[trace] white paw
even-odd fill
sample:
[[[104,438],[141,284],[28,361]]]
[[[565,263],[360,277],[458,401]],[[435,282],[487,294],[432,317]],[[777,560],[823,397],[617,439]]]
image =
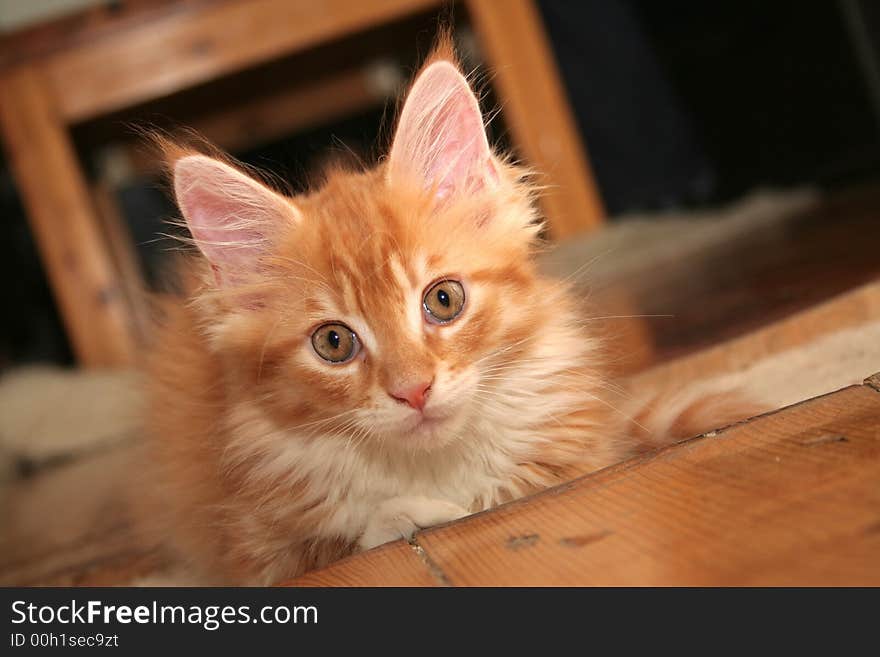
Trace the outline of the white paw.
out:
[[[359,541],[359,547],[364,550],[401,538],[408,540],[416,530],[451,521],[469,514],[466,509],[448,501],[418,496],[403,496],[389,499],[379,505],[368,520],[367,525]]]

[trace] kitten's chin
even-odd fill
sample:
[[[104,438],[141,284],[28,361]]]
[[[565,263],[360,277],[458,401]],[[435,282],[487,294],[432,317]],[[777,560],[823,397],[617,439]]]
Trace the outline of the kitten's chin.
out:
[[[421,415],[405,425],[396,437],[396,442],[402,447],[409,449],[416,449],[424,451],[430,451],[441,448],[453,442],[457,439],[464,424],[464,418],[459,415],[440,417],[433,417],[426,415]]]

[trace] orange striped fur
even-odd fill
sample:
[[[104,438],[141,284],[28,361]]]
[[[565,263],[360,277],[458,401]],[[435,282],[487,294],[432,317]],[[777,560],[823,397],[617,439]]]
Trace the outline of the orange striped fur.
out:
[[[533,207],[533,192],[521,171],[489,150],[476,101],[444,43],[416,79],[387,162],[368,171],[331,170],[321,188],[295,198],[280,194],[228,161],[165,143],[178,201],[202,255],[188,264],[189,298],[169,308],[156,335],[148,377],[154,519],[182,553],[218,583],[269,584],[424,526],[476,511],[626,458],[643,442],[607,393],[599,341],[588,333],[566,284],[539,277],[532,258],[540,228]],[[361,350],[349,363],[329,364],[314,351],[310,336],[325,322],[343,322],[357,334]],[[461,314],[449,324],[430,323],[421,302],[430,284],[443,278],[461,282],[467,297]],[[423,411],[401,402],[392,392],[420,382],[430,382]]]

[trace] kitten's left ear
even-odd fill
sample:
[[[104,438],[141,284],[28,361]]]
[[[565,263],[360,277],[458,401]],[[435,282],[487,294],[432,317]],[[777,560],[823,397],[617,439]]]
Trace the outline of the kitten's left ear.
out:
[[[417,78],[405,101],[389,157],[387,173],[389,180],[415,179],[426,188],[433,188],[441,199],[459,191],[479,189],[497,182],[498,176],[486,135],[478,102],[464,77],[451,61],[439,60],[428,65]]]

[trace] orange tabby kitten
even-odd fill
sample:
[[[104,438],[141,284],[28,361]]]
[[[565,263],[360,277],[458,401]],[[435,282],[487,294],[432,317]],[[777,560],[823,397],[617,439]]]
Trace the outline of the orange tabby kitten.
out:
[[[445,43],[431,57],[408,93],[388,158],[376,169],[359,172],[331,170],[323,187],[303,196],[285,197],[227,162],[185,149],[168,147],[176,200],[203,257],[189,273],[197,282],[188,301],[171,309],[151,357],[149,425],[167,529],[181,550],[221,582],[266,584],[289,578],[347,554],[412,534],[416,529],[452,520],[618,461],[635,452],[634,424],[602,400],[603,375],[598,341],[588,333],[565,284],[538,276],[532,257],[540,227],[523,173],[490,150],[477,101]]]

